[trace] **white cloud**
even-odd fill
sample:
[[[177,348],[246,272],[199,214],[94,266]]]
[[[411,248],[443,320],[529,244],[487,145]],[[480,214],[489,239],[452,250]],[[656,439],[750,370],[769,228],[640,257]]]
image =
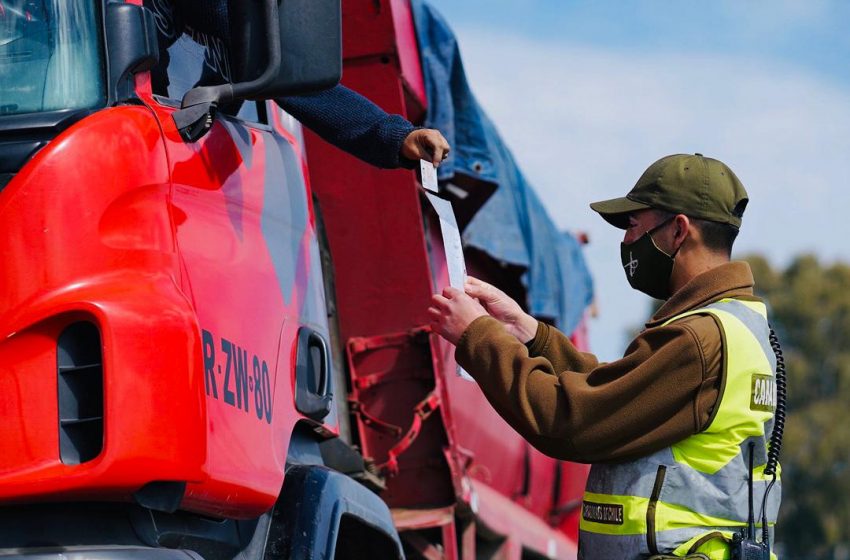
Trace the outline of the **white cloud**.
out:
[[[587,209],[588,202],[624,195],[647,166],[657,158],[672,153],[697,151],[723,160],[735,170],[752,198],[738,244],[738,252],[759,251],[781,264],[799,252],[813,251],[829,259],[850,259],[850,246],[843,241],[850,237],[850,176],[846,164],[850,150],[850,91],[794,67],[729,56],[680,53],[628,53],[560,43],[549,43],[462,27],[458,35],[471,87],[502,133],[557,224],[565,229],[589,231],[592,243],[587,256],[596,280],[602,315],[592,326],[594,347],[606,359],[615,359],[624,347],[623,329],[642,323],[649,305],[644,297],[629,291],[618,262],[620,234]]]

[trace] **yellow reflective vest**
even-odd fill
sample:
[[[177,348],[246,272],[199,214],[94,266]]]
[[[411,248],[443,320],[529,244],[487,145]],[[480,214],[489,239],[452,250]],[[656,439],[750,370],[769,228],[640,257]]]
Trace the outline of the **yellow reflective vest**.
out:
[[[686,312],[670,319],[665,325],[691,315],[709,314],[717,319],[721,327],[723,362],[722,387],[707,427],[701,432],[649,456],[625,463],[592,465],[582,505],[579,558],[585,560],[624,560],[644,558],[650,554],[668,554],[682,557],[693,552],[702,552],[712,560],[729,559],[727,539],[747,523],[750,442],[754,443],[754,500],[756,521],[760,527],[762,501],[770,478],[764,475],[769,438],[772,428],[776,394],[774,373],[777,361],[770,345],[766,309],[763,303],[733,299],[724,299],[702,308]],[[770,493],[766,507],[769,528],[776,522],[781,494],[781,483],[777,481]]]

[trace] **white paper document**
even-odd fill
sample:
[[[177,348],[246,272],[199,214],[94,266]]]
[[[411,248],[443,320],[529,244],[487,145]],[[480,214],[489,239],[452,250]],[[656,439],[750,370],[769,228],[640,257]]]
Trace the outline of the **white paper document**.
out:
[[[450,285],[463,291],[466,278],[466,271],[461,239],[455,216],[450,202],[427,192],[426,195],[439,216],[440,224],[447,264]]]
[[[466,278],[466,270],[460,233],[454,213],[450,202],[430,193],[425,192],[432,206],[438,214],[447,264],[449,280],[451,286],[463,291]],[[457,375],[469,381],[475,381],[472,377],[458,365]]]
[[[422,186],[427,190],[437,193],[439,190],[436,167],[430,162],[425,160],[420,160],[420,178]]]

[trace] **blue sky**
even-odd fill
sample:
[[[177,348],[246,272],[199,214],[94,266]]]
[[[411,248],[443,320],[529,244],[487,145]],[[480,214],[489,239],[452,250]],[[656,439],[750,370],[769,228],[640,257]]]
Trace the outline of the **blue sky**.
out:
[[[847,24],[850,19],[850,2],[807,0],[768,0],[684,1],[636,0],[582,2],[555,0],[435,0],[430,2],[452,22],[463,28],[470,25],[529,37],[598,46],[608,49],[630,49],[646,52],[680,50],[691,52],[721,53],[790,62],[850,83],[850,68],[847,64],[850,42]]]
[[[619,358],[627,343],[625,332],[645,321],[650,300],[629,288],[619,263],[621,232],[610,227],[588,209],[589,202],[624,195],[649,163],[669,153],[700,152],[728,163],[748,189],[751,200],[734,254],[760,252],[779,265],[804,252],[814,252],[826,260],[850,260],[850,219],[850,174],[847,170],[850,149],[850,2],[809,0],[568,2],[551,0],[431,0],[457,34],[472,89],[501,132],[556,223],[563,229],[587,231],[592,241],[586,253],[595,281],[600,314],[590,324],[592,348],[606,361]]]

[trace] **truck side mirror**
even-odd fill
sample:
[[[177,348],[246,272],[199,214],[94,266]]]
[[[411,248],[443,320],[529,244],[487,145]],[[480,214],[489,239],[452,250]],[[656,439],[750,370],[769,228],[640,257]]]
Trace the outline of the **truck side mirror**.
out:
[[[283,96],[303,94],[330,88],[340,82],[342,71],[341,5],[340,0],[282,0],[279,9],[279,21],[281,52],[281,60],[280,69],[272,84],[258,92],[256,99],[271,99]]]
[[[284,0],[281,9],[281,33],[282,55],[281,70],[269,98],[287,95],[301,94],[330,88],[339,83],[342,73],[342,37],[341,4],[340,0]]]
[[[231,29],[231,61],[234,72],[234,82],[220,85],[196,87],[184,94],[180,109],[172,117],[183,139],[188,142],[197,141],[211,128],[217,105],[239,99],[269,99],[289,95],[302,94],[329,88],[339,82],[342,68],[341,45],[341,11],[340,0],[264,0],[260,2],[246,2],[242,0],[229,0],[228,7]]]

